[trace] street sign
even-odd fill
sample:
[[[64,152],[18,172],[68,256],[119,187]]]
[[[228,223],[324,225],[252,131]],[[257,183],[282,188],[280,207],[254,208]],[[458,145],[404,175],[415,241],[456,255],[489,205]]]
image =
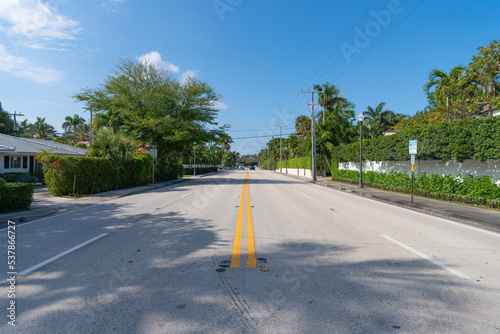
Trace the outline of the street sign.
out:
[[[414,155],[417,154],[417,140],[410,140],[409,143],[409,153],[410,155]]]
[[[157,149],[150,149],[150,156],[153,158],[157,158]]]
[[[413,153],[411,156],[411,164],[414,165],[415,163],[415,156]]]

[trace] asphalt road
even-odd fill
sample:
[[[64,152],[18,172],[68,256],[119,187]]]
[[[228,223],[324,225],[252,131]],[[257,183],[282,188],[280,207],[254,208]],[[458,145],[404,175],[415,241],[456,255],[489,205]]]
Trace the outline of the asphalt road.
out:
[[[16,265],[15,299],[8,296],[13,287],[7,282],[7,229],[0,230],[1,291],[0,304],[4,313],[0,325],[0,333],[381,333],[500,333],[500,234],[411,211],[264,171],[249,171],[248,184],[245,180],[246,171],[226,172],[141,194],[120,198],[71,212],[18,226],[15,231]],[[15,327],[8,324],[9,302],[15,300]]]

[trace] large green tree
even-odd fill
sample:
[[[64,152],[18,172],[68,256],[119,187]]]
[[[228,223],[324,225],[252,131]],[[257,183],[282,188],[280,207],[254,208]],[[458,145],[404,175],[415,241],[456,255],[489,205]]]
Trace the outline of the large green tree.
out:
[[[315,90],[320,92],[318,98],[318,104],[324,109],[317,113],[318,120],[325,122],[327,114],[333,113],[335,109],[343,111],[347,107],[354,107],[347,100],[343,95],[340,95],[340,90],[333,84],[328,82],[322,85],[316,84],[314,87]]]
[[[158,149],[158,156],[160,160],[168,156],[178,159],[186,147],[191,145],[195,142],[204,142],[215,141],[224,133],[225,127],[218,127],[216,120],[218,110],[213,106],[221,97],[205,82],[190,78],[185,83],[181,83],[167,72],[154,65],[140,62],[135,60],[121,60],[111,74],[96,88],[85,88],[73,96],[76,100],[84,103],[86,109],[96,114],[105,114],[110,112],[121,115],[123,123],[122,128],[124,133],[138,140],[148,143]]]
[[[295,130],[297,135],[301,140],[305,140],[309,137],[311,130],[311,118],[305,115],[301,115],[296,118],[295,125]]]
[[[472,57],[472,62],[469,66],[470,74],[478,84],[478,89],[476,94],[473,99],[474,103],[480,106],[481,111],[488,112],[489,116],[492,116],[493,110],[500,109],[500,98],[499,94],[500,88],[500,41],[492,41],[487,47],[478,47],[478,54]]]
[[[1,101],[0,104],[0,133],[5,134],[14,134],[14,122],[10,117],[7,111],[2,108]]]
[[[470,110],[470,98],[474,96],[475,92],[474,79],[468,72],[466,67],[462,66],[455,66],[447,73],[439,69],[435,69],[430,72],[428,81],[424,86],[424,91],[428,94],[428,99],[434,103],[440,110],[445,111],[449,122],[454,118],[463,118],[469,116],[475,112]]]

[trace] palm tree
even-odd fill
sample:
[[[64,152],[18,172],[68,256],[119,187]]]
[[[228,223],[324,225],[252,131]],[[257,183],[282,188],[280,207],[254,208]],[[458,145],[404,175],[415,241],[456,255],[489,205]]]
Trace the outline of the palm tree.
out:
[[[347,100],[342,96],[344,95],[339,95],[341,91],[333,84],[328,82],[322,85],[317,84],[313,87],[316,91],[320,91],[319,95],[318,104],[323,107],[322,116],[322,121],[325,122],[326,114],[333,109],[336,105],[340,105],[349,104]],[[322,115],[318,113],[317,117]]]
[[[90,124],[84,123],[82,124],[78,124],[73,130],[73,131],[78,137],[79,141],[88,142],[90,141],[90,136],[91,128]]]
[[[451,117],[450,108],[452,111],[460,95],[464,93],[466,88],[472,84],[473,82],[472,78],[468,75],[465,66],[455,66],[447,73],[441,70],[437,69],[432,70],[429,75],[429,81],[424,86],[424,92],[427,92],[429,100],[435,100],[437,107],[442,110],[446,110],[448,121],[451,122]]]
[[[394,112],[390,110],[383,110],[386,104],[387,103],[383,102],[378,104],[376,108],[372,108],[371,106],[368,106],[366,111],[363,112],[363,114],[367,120],[371,127],[373,127],[373,138],[384,134],[388,127],[390,118],[394,115]]]
[[[137,146],[133,139],[121,133],[116,133],[110,129],[98,131],[90,149],[90,156],[103,157],[113,161],[125,161],[131,158],[137,147]]]
[[[85,119],[84,119],[77,114],[74,114],[72,118],[71,116],[66,116],[65,121],[62,125],[63,129],[68,132],[76,128],[79,124],[83,124],[85,123]]]
[[[94,129],[110,128],[117,132],[124,123],[124,117],[119,112],[115,112],[109,109],[106,113],[97,113],[94,120],[93,125]]]
[[[296,117],[295,126],[295,130],[298,137],[303,141],[307,139],[309,136],[310,131],[311,133],[311,119],[307,116],[303,115]]]
[[[58,136],[53,126],[45,122],[45,118],[37,117],[37,121],[34,123],[28,125],[23,135],[23,137],[33,138],[38,139],[45,139],[54,138]]]

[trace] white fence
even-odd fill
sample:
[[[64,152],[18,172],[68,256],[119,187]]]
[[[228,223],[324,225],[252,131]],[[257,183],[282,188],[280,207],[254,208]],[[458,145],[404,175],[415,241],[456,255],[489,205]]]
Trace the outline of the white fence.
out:
[[[282,168],[282,173],[285,174],[296,175],[301,176],[308,177],[312,178],[312,174],[310,169],[294,168]],[[277,169],[276,172],[280,173],[280,169]]]
[[[458,176],[459,175],[490,176],[495,180],[500,178],[500,160],[488,160],[484,163],[476,160],[465,160],[462,164],[453,160],[444,162],[440,160],[417,160],[415,163],[415,173],[421,173]],[[411,173],[411,166],[410,161],[383,161],[379,162],[367,160],[363,162],[363,171],[398,172],[402,172]],[[359,162],[346,162],[338,164],[339,170],[359,170]]]

